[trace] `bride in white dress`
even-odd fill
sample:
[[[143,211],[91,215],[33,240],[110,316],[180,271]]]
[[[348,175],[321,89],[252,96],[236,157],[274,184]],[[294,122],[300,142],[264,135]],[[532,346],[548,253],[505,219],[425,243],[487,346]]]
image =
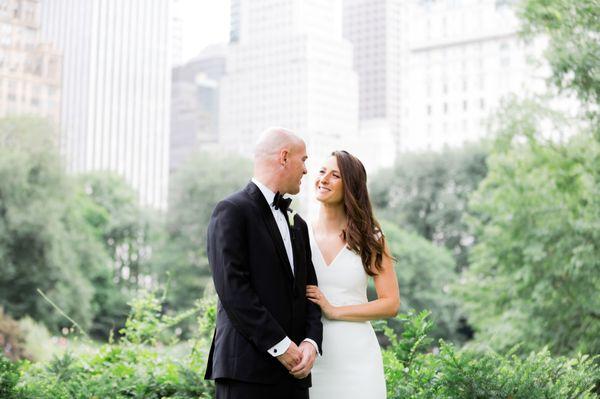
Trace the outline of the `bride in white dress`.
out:
[[[397,314],[400,304],[398,284],[391,258],[379,225],[373,215],[366,184],[366,173],[361,161],[345,151],[335,151],[324,163],[315,182],[316,198],[321,203],[318,218],[309,230],[312,258],[320,286],[307,286],[307,298],[321,307],[323,326],[323,355],[316,359],[312,372],[311,399],[379,399],[387,396],[380,348],[370,320],[393,317]],[[373,276],[378,299],[369,302],[366,295],[369,276]]]

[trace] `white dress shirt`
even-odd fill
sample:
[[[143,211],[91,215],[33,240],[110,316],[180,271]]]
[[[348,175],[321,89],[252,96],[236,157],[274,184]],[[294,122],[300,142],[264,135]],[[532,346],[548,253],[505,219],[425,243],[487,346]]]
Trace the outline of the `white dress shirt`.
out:
[[[291,236],[286,217],[281,210],[277,209],[272,205],[275,195],[270,189],[254,178],[253,177],[252,182],[257,185],[260,190],[267,201],[270,207],[283,240],[287,256],[292,270],[292,274],[294,274],[294,267],[293,252],[291,240]]]
[[[272,204],[275,196],[275,193],[255,178],[252,178],[252,182],[258,187],[269,205],[283,240],[287,256],[289,260],[293,275],[294,272],[294,264],[290,230],[285,215],[278,209],[276,210]],[[268,351],[274,358],[285,353],[291,344],[291,340],[287,335],[284,339],[269,349]],[[319,353],[319,348],[315,341],[309,338],[305,338],[304,341],[310,342],[314,346],[317,353]]]

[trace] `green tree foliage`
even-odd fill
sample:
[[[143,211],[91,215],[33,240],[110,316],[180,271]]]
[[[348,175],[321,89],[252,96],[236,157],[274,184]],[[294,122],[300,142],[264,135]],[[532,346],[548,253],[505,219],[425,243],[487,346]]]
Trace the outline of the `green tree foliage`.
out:
[[[469,195],[474,191],[479,183],[486,175],[487,169],[485,161],[487,152],[484,144],[473,144],[457,149],[446,149],[441,152],[428,152],[402,155],[393,168],[380,173],[371,180],[370,189],[373,202],[380,215],[407,230],[413,231],[432,242],[446,246],[454,255],[459,269],[467,266],[467,253],[474,240],[462,216],[466,209]]]
[[[51,127],[43,120],[31,118],[0,119],[0,304],[10,314],[18,318],[29,315],[55,329],[65,323],[37,293],[36,289],[41,289],[56,301],[59,306],[86,327],[90,325],[93,288],[85,275],[89,272],[105,266],[97,252],[98,247],[86,229],[81,229],[82,224],[73,205],[74,201],[71,184],[63,172]]]
[[[526,0],[521,3],[520,15],[524,23],[525,31],[530,38],[542,35],[549,38],[549,45],[545,52],[545,58],[549,63],[552,70],[551,82],[561,90],[573,90],[584,103],[593,105],[593,111],[598,112],[597,106],[600,102],[600,2],[596,0]]]
[[[542,138],[540,126],[552,126],[548,121],[556,121],[551,112],[533,101],[509,102],[498,117],[499,140],[489,160],[490,172],[471,199],[470,206],[473,213],[472,224],[479,241],[472,251],[471,267],[465,275],[466,282],[461,291],[470,315],[470,321],[478,331],[477,338],[498,350],[505,350],[520,342],[522,351],[535,350],[547,345],[553,353],[600,353],[600,170],[600,145],[587,130],[559,143]],[[554,129],[562,130],[559,122]]]
[[[107,337],[110,331],[118,331],[124,324],[127,314],[127,301],[137,289],[140,282],[146,277],[151,277],[150,261],[152,253],[152,241],[158,225],[157,217],[140,207],[135,190],[120,176],[109,172],[93,172],[78,176],[79,190],[79,208],[88,226],[90,226],[97,241],[102,244],[110,259],[100,273],[90,277],[96,290],[93,300],[95,317],[91,332],[94,336]]]
[[[383,222],[382,227],[385,233],[388,245],[395,259],[395,268],[399,283],[402,310],[415,309],[419,311],[430,310],[436,323],[433,333],[434,337],[456,340],[461,338],[456,334],[458,319],[460,315],[457,311],[457,301],[451,296],[450,289],[457,279],[457,274],[454,268],[454,261],[448,250],[443,247],[438,246],[413,233],[407,232],[388,222]]]
[[[170,280],[167,301],[167,306],[180,310],[190,307],[201,296],[205,286],[210,280],[210,273],[206,256],[206,231],[212,212],[218,201],[230,194],[243,188],[251,177],[251,164],[249,160],[233,156],[218,156],[200,152],[192,156],[172,178],[168,211],[164,237],[153,262],[160,281],[165,284]]]
[[[96,233],[113,260],[114,278],[117,283],[123,286],[135,288],[141,278],[148,274],[147,262],[150,255],[149,241],[151,220],[150,212],[141,208],[135,190],[119,175],[109,172],[91,172],[79,176],[79,181],[84,193],[97,208],[89,208],[86,214],[88,223],[95,228]]]

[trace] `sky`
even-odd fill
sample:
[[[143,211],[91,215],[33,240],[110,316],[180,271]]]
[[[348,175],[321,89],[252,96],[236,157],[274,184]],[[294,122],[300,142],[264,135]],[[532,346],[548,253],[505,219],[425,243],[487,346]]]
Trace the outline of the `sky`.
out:
[[[182,20],[182,42],[183,62],[187,61],[200,53],[202,49],[211,44],[218,43],[224,43],[228,41],[229,29],[229,16],[230,0],[179,0],[175,7],[178,14]]]

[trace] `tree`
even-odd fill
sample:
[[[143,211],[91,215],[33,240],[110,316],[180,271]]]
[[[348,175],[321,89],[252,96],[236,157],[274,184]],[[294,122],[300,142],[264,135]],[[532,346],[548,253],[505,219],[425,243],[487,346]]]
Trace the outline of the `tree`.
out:
[[[246,159],[233,156],[211,154],[200,152],[190,158],[172,178],[172,183],[165,232],[154,263],[161,282],[170,281],[167,303],[171,308],[180,309],[191,307],[196,299],[201,298],[206,283],[210,281],[210,273],[206,256],[206,230],[213,210],[218,201],[237,190],[242,189],[251,176],[251,162]]]
[[[44,120],[33,118],[8,118],[0,121],[0,304],[8,313],[17,318],[28,315],[40,320],[53,329],[68,324],[35,290],[41,289],[64,310],[84,327],[89,326],[91,319],[90,301],[93,295],[93,288],[86,276],[87,272],[104,266],[101,251],[87,231],[78,229],[80,223],[72,207],[74,199],[71,183],[64,173],[59,157],[53,130]]]
[[[545,52],[545,57],[552,69],[551,82],[560,90],[574,91],[581,101],[592,106],[591,110],[597,113],[600,100],[600,4],[597,0],[527,0],[522,3],[520,10],[520,16],[523,22],[526,35],[530,38],[545,36],[549,38],[549,45]]]
[[[389,247],[395,259],[395,268],[400,288],[401,308],[405,311],[412,309],[419,311],[430,310],[436,325],[433,335],[438,338],[461,340],[456,331],[460,315],[457,310],[458,302],[452,297],[450,289],[457,279],[457,274],[454,268],[454,261],[448,250],[444,248],[431,243],[416,234],[404,231],[390,222],[383,221],[382,226]]]
[[[487,151],[484,143],[470,145],[457,149],[445,149],[441,153],[431,152],[404,154],[392,169],[383,171],[373,178],[370,186],[373,203],[382,217],[437,244],[446,246],[454,255],[459,269],[467,266],[467,252],[474,239],[462,217],[466,209],[468,198],[487,173],[486,159]]]
[[[498,117],[499,139],[489,160],[489,173],[470,200],[471,220],[478,242],[472,251],[471,267],[465,274],[465,284],[460,290],[470,316],[470,321],[476,328],[478,341],[486,343],[501,351],[519,343],[523,352],[548,345],[551,351],[561,354],[580,352],[600,353],[600,242],[600,143],[594,139],[591,129],[583,127],[581,132],[562,142],[545,139],[539,126],[548,126],[550,121],[556,125],[554,131],[567,130],[553,112],[532,101],[514,101],[505,105]]]
[[[109,257],[105,267],[90,277],[96,290],[93,300],[95,318],[91,332],[94,336],[105,337],[111,330],[115,332],[122,328],[127,316],[127,302],[134,292],[141,286],[147,285],[153,278],[150,262],[153,246],[152,240],[155,229],[158,228],[158,221],[151,215],[149,210],[145,210],[140,207],[135,190],[120,176],[114,173],[104,171],[87,173],[77,176],[79,187],[78,193],[79,205],[83,217],[98,242],[101,243]]]

